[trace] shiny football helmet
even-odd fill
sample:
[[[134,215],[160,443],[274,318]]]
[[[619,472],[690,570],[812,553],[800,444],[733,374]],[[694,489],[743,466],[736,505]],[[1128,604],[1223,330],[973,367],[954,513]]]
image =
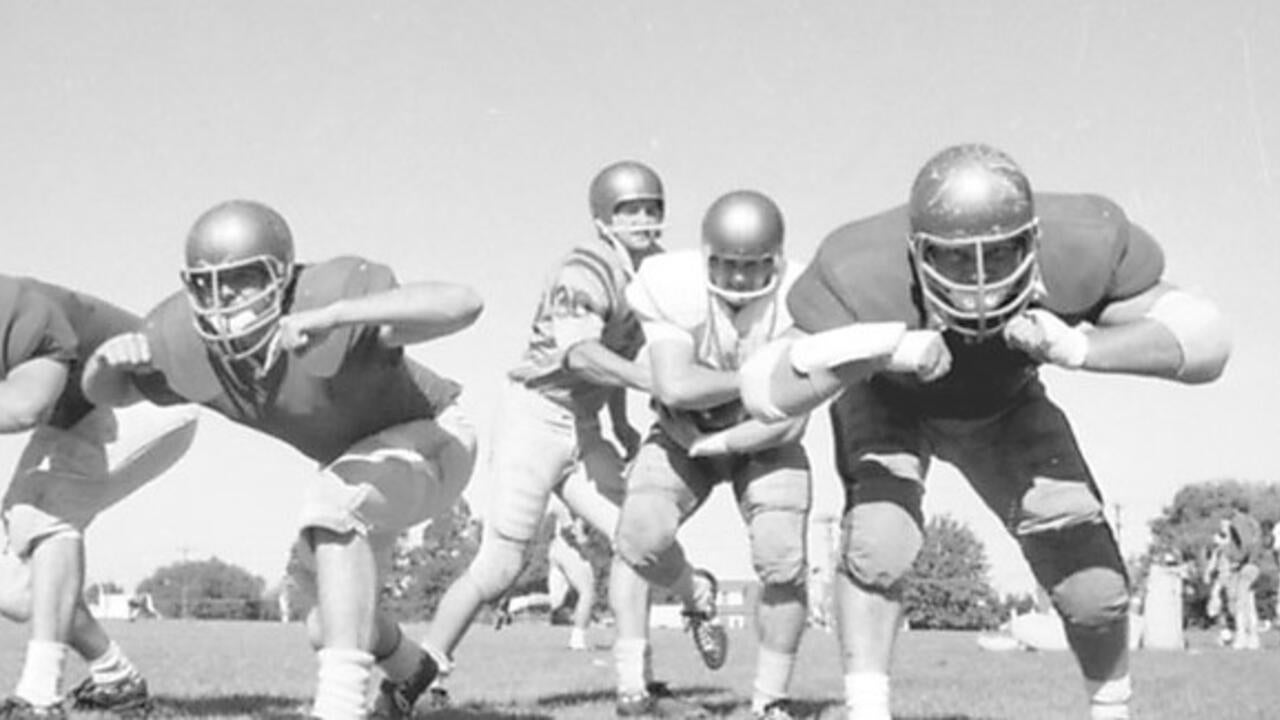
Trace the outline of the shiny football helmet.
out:
[[[1024,173],[1007,154],[986,145],[970,144],[950,147],[931,158],[919,172],[910,191],[909,210],[911,256],[927,311],[947,328],[977,341],[998,333],[1009,320],[1029,304],[1041,286],[1037,254],[1039,229],[1031,187]]]
[[[662,214],[665,203],[662,183],[656,172],[638,161],[620,161],[605,167],[594,177],[589,190],[589,205],[593,220],[602,237],[629,250],[647,250],[659,239],[663,229]],[[650,201],[656,204],[657,214],[641,215],[639,221],[623,224],[614,221],[620,206],[633,201]]]
[[[283,217],[270,207],[254,201],[232,200],[215,206],[197,219],[188,235],[185,252],[185,268],[180,272],[194,314],[197,333],[229,359],[244,359],[266,347],[274,335],[274,325],[283,314],[286,295],[294,273],[294,251],[291,233]]]
[[[738,190],[724,195],[715,201],[706,212],[702,225],[702,246],[707,265],[707,288],[714,294],[733,304],[740,304],[772,293],[778,288],[783,270],[784,221],[778,206],[764,194],[750,190]]]

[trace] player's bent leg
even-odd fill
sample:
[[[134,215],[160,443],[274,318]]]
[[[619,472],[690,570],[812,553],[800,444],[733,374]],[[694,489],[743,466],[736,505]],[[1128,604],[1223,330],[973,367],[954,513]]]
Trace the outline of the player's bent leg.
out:
[[[842,653],[846,701],[851,720],[887,720],[889,716],[889,669],[902,614],[901,581],[909,570],[923,543],[921,504],[922,487],[918,482],[897,477],[887,472],[860,477],[850,490],[854,501],[842,520],[842,551],[835,583],[837,625]]]
[[[1039,583],[1046,587],[1063,621],[1068,641],[1083,673],[1094,720],[1116,720],[1128,717],[1128,703],[1132,694],[1128,662],[1128,624],[1129,590],[1126,572],[1110,528],[1102,522],[1089,522],[1025,535],[1020,539],[1025,554]]]
[[[502,536],[496,530],[486,526],[479,551],[469,567],[450,587],[439,604],[426,636],[426,645],[429,650],[450,658],[481,607],[486,603],[496,600],[515,583],[522,568],[526,543]]]

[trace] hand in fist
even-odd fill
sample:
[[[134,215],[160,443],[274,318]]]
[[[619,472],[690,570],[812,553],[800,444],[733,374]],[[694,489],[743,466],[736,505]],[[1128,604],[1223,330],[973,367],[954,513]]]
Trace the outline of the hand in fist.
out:
[[[1083,366],[1088,354],[1089,344],[1087,335],[1078,328],[1069,326],[1058,316],[1044,309],[1035,308],[1027,310],[1010,320],[1003,330],[1005,341],[1012,348],[1021,350],[1038,362],[1049,363],[1071,369],[1077,369]]]
[[[890,372],[911,373],[924,382],[934,382],[949,373],[952,358],[941,333],[934,330],[913,330],[905,333],[890,357],[887,368]]]
[[[132,372],[147,372],[154,369],[152,356],[149,342],[145,334],[135,332],[118,335],[104,342],[97,350],[95,354],[99,362],[110,368]]]

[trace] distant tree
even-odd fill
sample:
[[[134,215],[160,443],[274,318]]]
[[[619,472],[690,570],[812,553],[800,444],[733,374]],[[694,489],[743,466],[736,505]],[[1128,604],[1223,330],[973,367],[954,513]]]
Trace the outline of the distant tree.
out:
[[[989,566],[983,544],[969,528],[955,519],[945,515],[932,518],[926,525],[923,547],[906,579],[904,599],[908,623],[914,628],[943,629],[975,629],[995,627],[1001,622],[1004,608],[989,581]]]
[[[461,499],[444,520],[428,522],[417,537],[403,536],[396,546],[391,570],[383,588],[383,603],[400,618],[408,620],[425,619],[431,616],[445,591],[467,568],[478,550],[481,533],[481,523],[473,517],[469,505]]]
[[[138,595],[149,593],[161,615],[165,617],[190,617],[204,619],[258,619],[261,614],[261,603],[264,581],[241,568],[214,557],[206,560],[178,562],[158,569],[138,586]]]
[[[1273,528],[1280,519],[1280,485],[1223,479],[1190,484],[1181,488],[1161,514],[1150,522],[1152,539],[1145,554],[1140,559],[1136,582],[1140,586],[1153,559],[1170,556],[1187,564],[1189,572],[1184,594],[1184,616],[1191,626],[1206,626],[1212,623],[1204,610],[1208,599],[1208,586],[1203,579],[1203,573],[1220,520],[1230,516],[1234,500],[1242,499],[1248,502],[1251,514],[1266,528]],[[1259,614],[1264,619],[1274,619],[1277,587],[1277,564],[1273,553],[1267,552],[1259,565],[1262,573],[1256,586]],[[1268,548],[1271,535],[1267,534]]]

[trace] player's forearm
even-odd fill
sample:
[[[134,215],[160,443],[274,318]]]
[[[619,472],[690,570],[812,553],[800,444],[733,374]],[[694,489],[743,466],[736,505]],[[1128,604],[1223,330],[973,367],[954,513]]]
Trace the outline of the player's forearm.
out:
[[[1230,356],[1232,343],[1229,329],[1217,308],[1205,299],[1175,288],[1159,295],[1142,318],[1128,322],[1107,324],[1109,318],[1105,311],[1098,327],[1087,333],[1087,352],[1082,367],[1099,372],[1118,372],[1154,376],[1195,384],[1213,381],[1221,375]]]
[[[707,435],[696,441],[690,449],[690,453],[696,455],[741,454],[764,450],[797,441],[802,437],[807,420],[807,416],[780,422],[765,423],[755,419],[748,420],[721,431]]]
[[[717,370],[694,364],[689,364],[679,368],[654,369],[653,394],[662,404],[674,409],[700,410],[712,408],[737,399],[740,393],[737,373]]]
[[[796,370],[790,358],[791,339],[771,343],[754,354],[738,373],[743,404],[753,417],[766,421],[774,421],[805,416],[820,405],[836,396],[848,385],[868,378],[883,367],[883,361],[877,358],[847,362],[829,370],[815,369],[802,373]]]
[[[651,392],[652,384],[648,369],[611,351],[597,340],[585,340],[575,344],[565,352],[564,367],[575,376],[585,381],[598,386],[635,389],[647,393]]]
[[[338,301],[331,306],[332,318],[334,327],[350,325],[381,325],[385,327],[383,338],[390,345],[404,345],[422,342],[454,333],[474,323],[483,310],[483,300],[470,287],[450,283],[424,282],[402,286],[383,293]]]

